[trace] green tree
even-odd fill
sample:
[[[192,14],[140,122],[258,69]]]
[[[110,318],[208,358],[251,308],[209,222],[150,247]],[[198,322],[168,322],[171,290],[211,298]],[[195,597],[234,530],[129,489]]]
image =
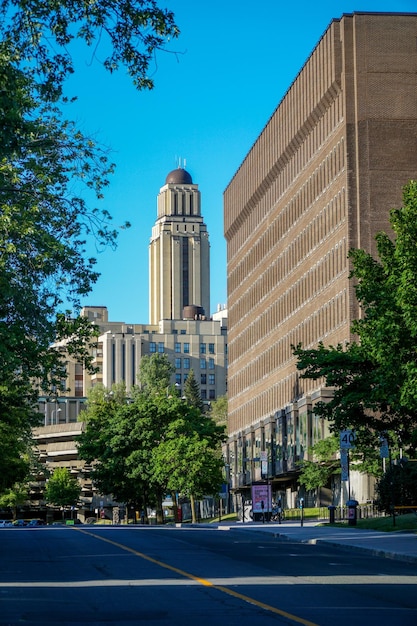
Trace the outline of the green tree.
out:
[[[204,410],[204,404],[201,397],[200,388],[195,378],[194,372],[191,368],[184,386],[184,398],[187,403],[191,406],[193,406],[202,411]]]
[[[353,266],[351,277],[355,282],[356,293],[361,309],[361,317],[353,323],[352,330],[359,338],[346,346],[325,347],[321,342],[317,348],[305,350],[300,345],[293,350],[298,359],[297,366],[304,378],[324,381],[327,386],[335,388],[331,402],[317,406],[317,413],[332,421],[335,431],[353,427],[363,434],[370,430],[373,435],[373,446],[378,447],[380,435],[388,435],[391,445],[395,439],[402,445],[414,446],[417,423],[417,368],[416,364],[417,336],[417,291],[414,279],[417,262],[417,249],[415,245],[417,234],[417,181],[411,181],[403,190],[403,208],[392,210],[390,220],[394,235],[392,239],[385,233],[379,233],[376,238],[379,260],[375,259],[368,253],[362,250],[350,250],[350,256]]]
[[[76,479],[72,478],[67,468],[63,467],[64,468],[56,468],[50,478],[48,479],[45,491],[45,498],[47,502],[53,505],[65,508],[66,507],[76,505],[81,493],[81,487]]]
[[[417,463],[409,461],[403,458],[396,464],[391,465],[381,477],[376,485],[377,503],[379,509],[388,513],[392,513],[395,506],[410,506],[415,509],[417,501]]]
[[[155,353],[149,356],[144,354],[140,362],[139,382],[142,390],[147,394],[151,395],[158,394],[156,395],[164,394],[169,395],[175,389],[170,383],[171,377],[175,370],[165,354]]]
[[[166,385],[168,373],[166,360],[155,356],[146,361],[144,372],[153,372],[150,381],[159,381],[159,385],[145,383],[143,388],[135,388],[129,399],[120,394],[112,393],[102,387],[92,390],[83,417],[86,422],[86,429],[79,439],[78,448],[80,457],[93,464],[92,480],[101,493],[112,494],[116,500],[145,509],[149,506],[156,507],[158,523],[163,521],[162,502],[165,495],[172,490],[177,491],[171,478],[172,465],[166,460],[175,446],[174,456],[188,483],[187,494],[191,492],[199,494],[206,489],[211,493],[219,476],[214,470],[222,465],[218,451],[224,428],[218,426],[198,409],[183,401],[172,387]],[[158,362],[162,372],[153,371]],[[200,467],[202,459],[206,465],[205,469]]]
[[[29,497],[28,490],[28,486],[25,484],[21,484],[15,483],[13,487],[5,490],[0,496],[0,508],[7,508],[11,509],[13,515],[13,519],[17,519],[17,511],[18,507],[26,503]]]
[[[219,493],[223,478],[223,469],[224,465],[220,452],[220,445],[224,437],[224,428],[215,424],[211,418],[192,405],[180,403],[177,410],[178,418],[174,420],[168,425],[163,440],[153,449],[152,462],[155,477],[164,484],[172,494],[178,493],[190,497],[192,506],[192,520],[196,522],[195,500],[205,495],[215,495]]]
[[[101,42],[106,55],[104,65],[111,72],[124,64],[137,88],[151,88],[154,82],[148,75],[149,64],[157,50],[163,48],[165,42],[179,34],[172,13],[158,8],[155,0],[98,0],[93,3],[86,0],[64,0],[58,3],[50,0],[0,0],[0,246],[0,427],[5,453],[0,462],[0,489],[6,489],[22,478],[28,467],[19,457],[26,447],[30,429],[38,420],[33,407],[40,388],[49,392],[58,389],[66,375],[62,349],[88,367],[91,363],[90,349],[95,337],[94,329],[87,319],[79,317],[80,298],[88,294],[98,277],[94,258],[87,256],[87,241],[94,239],[98,248],[116,245],[117,234],[108,212],[92,205],[94,196],[100,201],[114,167],[108,160],[108,151],[80,132],[74,123],[65,119],[62,112],[69,102],[63,95],[64,80],[74,70],[70,50],[72,41],[81,39],[89,46],[94,58]]]
[[[91,59],[103,58],[102,63],[107,70],[114,72],[121,65],[125,67],[137,88],[153,88],[153,80],[149,75],[149,68],[157,51],[162,49],[169,40],[178,36],[179,32],[172,12],[158,7],[156,0],[96,0],[92,2],[85,0],[62,0],[58,3],[52,0],[0,0],[0,40],[5,41],[25,72],[35,76],[48,99],[55,99],[61,95],[63,82],[74,70],[71,54],[71,43],[81,40],[89,47]]]
[[[153,448],[158,445],[163,438],[169,422],[176,418],[177,407],[182,403],[176,394],[168,394],[164,383],[159,394],[153,387],[153,393],[149,393],[148,387],[134,390],[129,401],[102,388],[89,395],[87,410],[83,412],[83,417],[86,421],[86,430],[79,438],[78,447],[80,457],[93,464],[92,480],[101,493],[112,494],[116,500],[141,508],[156,507],[159,521],[162,521],[162,501],[167,487],[154,478],[151,460]]]
[[[331,477],[334,474],[340,473],[340,459],[336,456],[339,449],[339,439],[335,434],[318,442],[307,451],[309,455],[314,460],[305,460],[299,463],[301,470],[298,480],[300,484],[304,485],[307,491],[317,490],[328,485]]]
[[[13,487],[16,482],[21,483],[29,476],[30,466],[28,451],[32,445],[31,432],[31,424],[36,423],[37,418],[30,405],[29,398],[24,396],[20,387],[12,382],[10,385],[0,384],[0,439],[1,443],[0,466],[0,494]]]
[[[228,422],[228,403],[227,396],[219,396],[217,399],[211,402],[210,414],[215,423],[226,427]]]

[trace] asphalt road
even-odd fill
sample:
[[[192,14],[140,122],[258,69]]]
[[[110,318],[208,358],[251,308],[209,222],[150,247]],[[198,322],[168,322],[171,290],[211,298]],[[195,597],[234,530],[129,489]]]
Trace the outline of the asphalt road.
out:
[[[126,625],[185,626],[266,626],[270,624],[303,624],[307,626],[393,626],[417,626],[417,571],[415,565],[331,547],[282,541],[263,533],[201,528],[109,527],[80,527],[20,528],[0,529],[0,624],[42,626],[78,624],[82,626]]]

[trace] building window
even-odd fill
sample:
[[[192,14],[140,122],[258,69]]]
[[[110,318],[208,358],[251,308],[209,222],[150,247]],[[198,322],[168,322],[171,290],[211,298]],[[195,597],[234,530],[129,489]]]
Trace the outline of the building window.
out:
[[[180,333],[181,335],[185,335],[186,334],[186,330],[185,329],[181,329]]]
[[[176,353],[180,353],[181,351],[181,344],[178,342],[176,342],[175,345],[175,351]]]
[[[176,373],[175,376],[175,384],[177,385],[181,385],[181,375],[180,373]]]
[[[206,385],[207,379],[207,375],[204,373],[201,374],[201,379],[200,384],[202,385]]]
[[[215,362],[213,358],[209,358],[209,368],[210,370],[214,370],[215,368]]]
[[[183,361],[183,365],[184,369],[190,369],[190,358],[184,358]]]
[[[215,354],[215,344],[213,343],[209,343],[209,353],[211,354]]]
[[[200,361],[200,369],[205,370],[206,368],[206,360],[203,358],[201,358]]]
[[[210,389],[209,392],[209,400],[215,400],[215,391],[214,389]]]
[[[181,369],[181,358],[175,358],[175,368],[177,369]]]
[[[158,345],[158,352],[160,353],[164,353],[164,344],[163,342],[159,342]]]
[[[215,374],[209,374],[209,385],[215,385]]]
[[[156,351],[156,343],[154,342],[150,342],[149,345],[149,352],[151,353],[155,353]]]
[[[188,377],[188,373],[184,373],[183,377],[184,383],[185,383]]]
[[[205,354],[206,352],[206,344],[204,343],[200,343],[200,354]]]
[[[83,380],[77,380],[76,378],[75,383],[75,396],[78,397],[82,397],[83,395]]]
[[[202,400],[206,400],[207,398],[207,394],[206,389],[202,389],[200,395]]]
[[[183,350],[185,354],[188,354],[190,351],[190,344],[187,342],[186,341],[183,345]]]

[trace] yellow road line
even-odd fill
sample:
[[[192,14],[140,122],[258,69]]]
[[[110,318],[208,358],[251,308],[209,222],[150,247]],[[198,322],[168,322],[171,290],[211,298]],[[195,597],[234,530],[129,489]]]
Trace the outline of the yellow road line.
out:
[[[195,581],[204,586],[213,588],[221,592],[239,599],[268,611],[282,616],[304,626],[318,626],[317,624],[262,602],[233,590],[227,587],[216,585],[205,579],[196,576],[192,574],[151,557],[130,547],[89,531],[78,528],[76,528],[77,531],[98,539],[135,555],[143,559],[153,563],[161,567],[176,573],[184,577]]]

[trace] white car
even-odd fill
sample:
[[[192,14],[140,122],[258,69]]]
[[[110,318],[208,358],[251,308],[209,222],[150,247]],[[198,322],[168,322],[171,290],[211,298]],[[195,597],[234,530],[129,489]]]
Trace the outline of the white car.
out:
[[[0,528],[3,527],[12,527],[13,525],[12,521],[10,520],[0,520]]]

